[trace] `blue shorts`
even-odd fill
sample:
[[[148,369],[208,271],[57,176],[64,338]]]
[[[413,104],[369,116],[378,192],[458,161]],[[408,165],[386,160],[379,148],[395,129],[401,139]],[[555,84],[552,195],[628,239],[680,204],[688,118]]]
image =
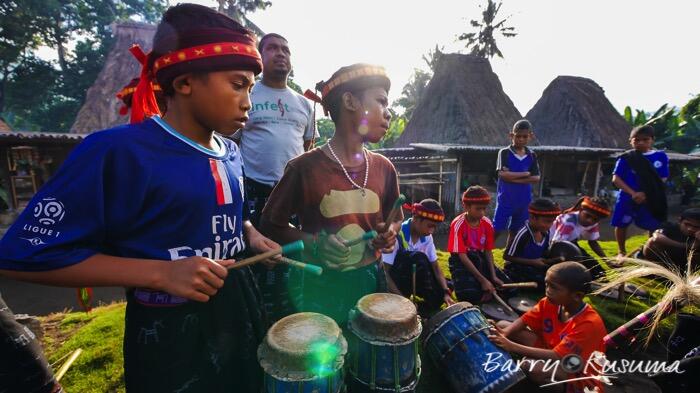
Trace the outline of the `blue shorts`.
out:
[[[493,224],[495,231],[502,231],[506,229],[514,232],[523,227],[528,219],[528,209],[529,201],[526,203],[519,206],[514,206],[509,204],[497,203],[493,219]]]
[[[651,213],[645,205],[636,204],[633,200],[626,198],[622,199],[618,198],[614,207],[614,211],[611,220],[611,226],[625,228],[634,222],[637,227],[650,231],[657,230],[660,226],[661,222],[654,218]]]

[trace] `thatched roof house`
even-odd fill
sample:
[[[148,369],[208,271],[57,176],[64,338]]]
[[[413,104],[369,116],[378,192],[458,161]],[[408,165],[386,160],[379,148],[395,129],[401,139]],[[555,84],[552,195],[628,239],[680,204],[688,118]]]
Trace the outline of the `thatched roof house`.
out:
[[[607,99],[602,88],[591,79],[569,76],[559,76],[545,89],[541,98],[526,116],[533,124],[538,142],[543,145],[614,148],[627,148],[629,144],[628,140],[631,127],[627,123]]]
[[[141,69],[140,65],[128,50],[134,44],[139,44],[145,52],[150,51],[153,36],[155,32],[155,26],[136,22],[127,22],[115,25],[114,32],[116,38],[115,43],[107,57],[104,67],[99,74],[93,86],[88,89],[85,103],[78,113],[75,121],[71,128],[71,133],[87,133],[107,128],[128,122],[128,116],[120,116],[118,112],[121,103],[114,95],[133,78],[138,76]]]
[[[504,91],[498,77],[493,71],[488,60],[473,55],[453,54],[446,54],[441,57],[435,72],[402,135],[396,142],[396,147],[405,147],[413,143],[445,143],[479,145],[505,145],[509,143],[507,135],[512,126],[522,116]]]

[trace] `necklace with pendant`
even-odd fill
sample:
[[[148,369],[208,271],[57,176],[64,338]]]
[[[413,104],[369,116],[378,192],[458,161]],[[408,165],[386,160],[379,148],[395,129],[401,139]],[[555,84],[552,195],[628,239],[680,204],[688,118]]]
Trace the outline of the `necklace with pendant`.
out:
[[[367,151],[363,148],[363,155],[365,166],[365,176],[364,181],[362,186],[358,185],[351,177],[339,158],[334,151],[331,145],[331,141],[328,141],[327,145],[331,154],[336,161],[341,167],[345,176],[354,187],[360,190],[363,197],[366,195],[366,189],[368,178],[369,167],[368,162]]]

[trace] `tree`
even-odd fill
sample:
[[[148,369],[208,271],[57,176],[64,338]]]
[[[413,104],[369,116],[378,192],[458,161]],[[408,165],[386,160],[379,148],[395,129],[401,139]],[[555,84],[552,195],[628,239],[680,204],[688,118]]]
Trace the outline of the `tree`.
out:
[[[502,2],[495,3],[493,0],[487,0],[487,4],[482,13],[482,21],[471,20],[470,24],[472,28],[477,28],[478,32],[463,33],[456,38],[460,41],[466,41],[465,47],[470,50],[470,54],[485,58],[492,58],[496,56],[503,58],[503,55],[497,45],[496,36],[499,34],[507,38],[516,36],[515,27],[505,26],[510,16],[496,21]]]
[[[419,69],[414,69],[414,73],[408,83],[403,87],[401,97],[394,102],[392,106],[395,108],[400,107],[404,109],[402,114],[405,118],[410,120],[412,114],[435,71],[438,63],[441,57],[444,53],[443,51],[444,47],[440,47],[436,44],[434,49],[429,51],[427,55],[423,55],[422,58],[428,67],[429,72]]]
[[[254,31],[257,35],[261,36],[265,34],[259,27],[246,17],[246,14],[253,12],[259,9],[263,10],[272,5],[271,1],[261,0],[217,0],[218,4],[219,4],[218,11],[224,13],[243,25],[248,28]]]
[[[67,131],[84,100],[86,89],[91,86],[102,68],[107,54],[113,42],[110,25],[116,21],[127,20],[133,17],[148,22],[157,22],[167,4],[165,0],[24,0],[20,8],[14,1],[0,3],[1,28],[0,37],[0,94],[0,112],[11,121],[13,126],[23,129],[38,129],[54,131]],[[48,62],[37,57],[35,53],[40,44],[56,51],[57,61]],[[23,92],[29,86],[36,86],[38,80],[42,83],[28,95]],[[5,33],[13,37],[12,41],[3,40]]]

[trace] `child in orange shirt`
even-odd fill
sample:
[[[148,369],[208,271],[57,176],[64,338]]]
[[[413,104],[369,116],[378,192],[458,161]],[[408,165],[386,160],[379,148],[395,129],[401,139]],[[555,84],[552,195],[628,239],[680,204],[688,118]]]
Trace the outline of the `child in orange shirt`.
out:
[[[495,344],[507,351],[534,360],[559,360],[560,365],[555,372],[550,369],[546,371],[542,362],[534,362],[532,367],[524,367],[530,379],[535,383],[544,384],[578,378],[582,379],[565,383],[567,393],[583,393],[585,388],[589,391],[603,392],[602,384],[597,378],[597,369],[588,363],[594,352],[605,352],[604,337],[607,333],[602,320],[593,307],[583,302],[583,298],[590,289],[591,276],[584,266],[577,262],[563,262],[549,268],[545,277],[546,295],[529,311],[512,323],[505,321],[499,322],[488,338]]]

